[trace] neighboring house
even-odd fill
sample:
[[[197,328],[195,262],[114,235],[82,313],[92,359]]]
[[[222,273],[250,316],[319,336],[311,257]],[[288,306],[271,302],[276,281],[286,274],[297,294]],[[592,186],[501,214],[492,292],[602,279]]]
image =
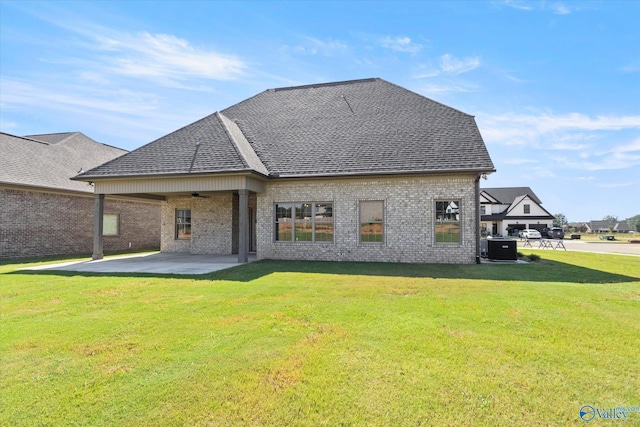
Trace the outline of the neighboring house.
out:
[[[127,153],[127,151],[99,143],[78,132],[19,137],[4,133],[0,134],[0,230],[0,259],[9,259],[87,253],[92,252],[94,232],[94,200],[92,184],[70,180],[83,169],[87,170]],[[118,197],[109,197],[104,208],[104,247],[108,250],[120,250],[132,248],[160,247],[160,202]]]
[[[542,207],[542,202],[529,187],[509,187],[505,188],[482,188],[480,199],[481,221],[482,235],[503,236],[517,236],[519,232],[527,228],[542,231],[546,228],[553,227],[554,216]]]
[[[256,251],[257,259],[340,260],[414,262],[474,263],[479,253],[478,178],[495,170],[473,117],[378,78],[267,90],[222,111],[213,114],[75,178],[94,182],[99,219],[101,195],[134,195],[140,198],[163,199],[161,251],[201,254],[238,254],[239,262],[247,262],[249,251]],[[94,258],[102,257],[98,233]]]
[[[628,233],[632,231],[631,227],[627,224],[626,220],[620,221],[593,220],[583,225],[586,226],[588,233]]]

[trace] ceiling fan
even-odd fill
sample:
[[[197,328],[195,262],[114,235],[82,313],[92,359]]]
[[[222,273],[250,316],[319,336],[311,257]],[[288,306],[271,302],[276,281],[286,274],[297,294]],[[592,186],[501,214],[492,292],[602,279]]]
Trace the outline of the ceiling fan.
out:
[[[199,192],[195,192],[191,194],[193,196],[191,197],[198,198],[208,198],[207,196],[203,196],[198,193]]]

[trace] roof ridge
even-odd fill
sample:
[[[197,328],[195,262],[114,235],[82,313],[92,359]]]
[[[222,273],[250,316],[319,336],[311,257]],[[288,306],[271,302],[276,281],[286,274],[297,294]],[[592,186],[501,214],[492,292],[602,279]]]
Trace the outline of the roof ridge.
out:
[[[61,144],[66,142],[70,140],[74,137],[82,133],[77,131],[75,132],[67,132],[68,136],[61,140],[57,143],[55,144]]]
[[[366,78],[364,79],[358,79],[335,82],[319,83],[303,85],[298,86],[284,87],[268,89],[268,91],[274,92],[290,90],[302,89],[324,87],[337,86],[349,84],[369,82],[373,82],[382,79],[376,78]]]
[[[45,141],[43,141],[28,137],[29,136],[21,136],[10,134],[6,132],[0,132],[0,134],[2,134],[19,139],[21,139],[29,141],[34,142],[45,145],[51,145],[51,144]]]
[[[48,133],[40,134],[26,135],[25,137],[39,141],[45,142],[50,145],[56,145],[65,141],[66,141],[73,136],[81,132],[75,131],[70,132],[62,132]],[[65,137],[57,141],[53,142],[46,141],[37,137],[52,136],[56,136],[58,135],[66,135]]]
[[[262,162],[257,154],[250,144],[237,124],[220,112],[216,112],[216,118],[217,117],[239,156],[246,166],[264,175],[269,175],[269,171]]]

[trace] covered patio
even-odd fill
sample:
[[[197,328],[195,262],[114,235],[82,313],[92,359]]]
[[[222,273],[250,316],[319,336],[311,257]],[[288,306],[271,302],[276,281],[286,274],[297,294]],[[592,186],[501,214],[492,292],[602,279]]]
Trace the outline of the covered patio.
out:
[[[227,175],[174,176],[162,178],[154,177],[107,179],[94,179],[94,236],[93,259],[98,260],[103,258],[104,200],[107,195],[144,200],[149,199],[162,201],[161,251],[170,253],[179,252],[191,254],[235,255],[238,263],[249,262],[249,252],[256,252],[255,242],[256,238],[255,223],[256,194],[263,191],[263,182],[252,174],[231,174]],[[186,239],[179,236],[176,230],[177,209],[188,209],[189,215],[193,215],[193,223],[189,223],[190,234]]]
[[[167,274],[204,274],[241,265],[237,255],[198,255],[183,253],[154,252],[129,255],[109,257],[96,260],[87,260],[25,268],[25,270],[50,271],[70,271],[94,273],[144,273]],[[255,254],[249,254],[247,262],[251,262],[256,260]]]

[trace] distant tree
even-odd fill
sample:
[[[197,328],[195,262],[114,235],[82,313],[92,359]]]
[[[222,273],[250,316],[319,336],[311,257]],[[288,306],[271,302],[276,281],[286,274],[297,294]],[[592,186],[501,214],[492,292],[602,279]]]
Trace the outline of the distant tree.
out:
[[[574,229],[576,232],[580,232],[584,233],[587,232],[587,226],[585,224],[575,225]]]
[[[561,213],[559,213],[554,215],[554,219],[553,224],[556,227],[563,227],[568,224],[568,221],[565,215]]]
[[[634,216],[627,219],[627,223],[631,229],[637,232],[640,232],[640,214]]]
[[[616,222],[618,222],[618,217],[613,215],[608,215],[603,218],[603,221]]]

